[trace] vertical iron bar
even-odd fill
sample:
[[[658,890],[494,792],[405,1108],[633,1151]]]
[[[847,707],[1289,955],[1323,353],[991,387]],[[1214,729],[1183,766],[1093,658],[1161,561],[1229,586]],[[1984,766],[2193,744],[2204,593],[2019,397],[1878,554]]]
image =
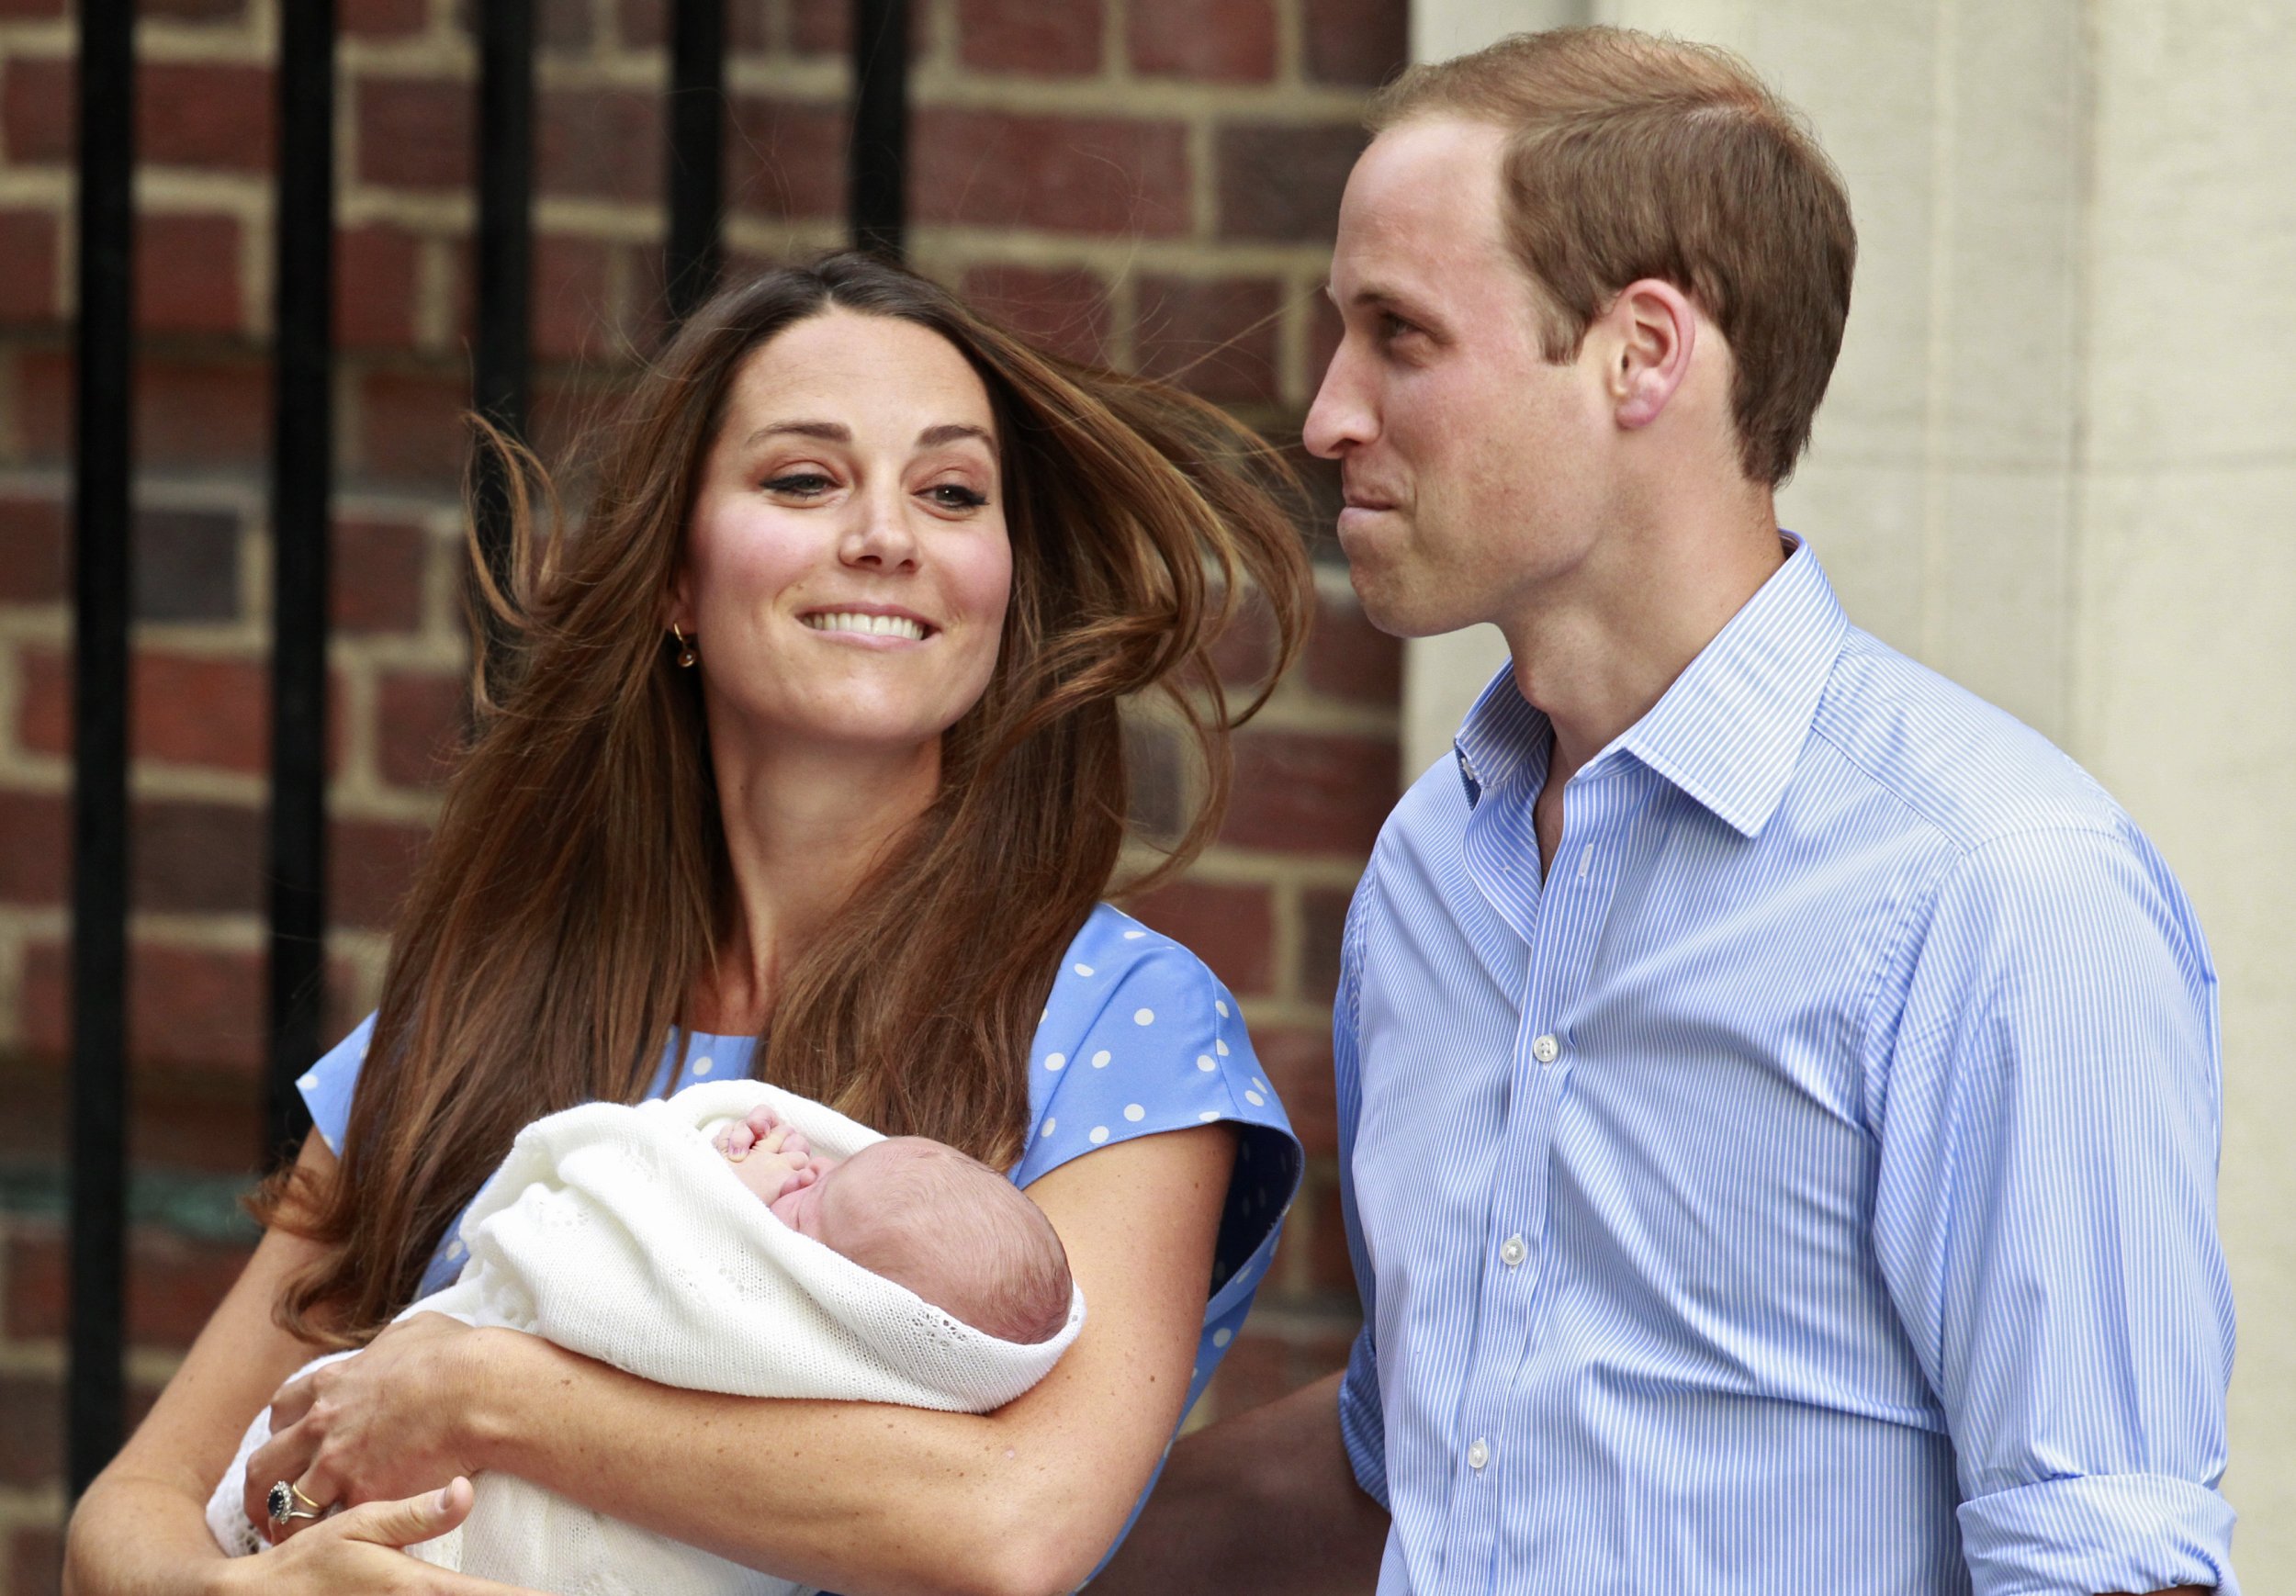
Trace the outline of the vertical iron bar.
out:
[[[79,10],[78,320],[75,350],[73,812],[72,995],[70,1339],[67,1409],[68,1487],[75,1500],[115,1454],[123,1432],[126,1204],[128,818],[129,654],[134,65],[133,0],[81,0]]]
[[[906,205],[906,176],[908,140],[908,23],[906,0],[854,0],[852,27],[854,107],[849,176],[850,223],[853,245],[899,260],[904,253]]]
[[[270,1054],[264,1155],[290,1161],[310,1123],[294,1082],[319,1052],[324,981],[326,735],[332,453],[332,298],[335,0],[298,0],[281,8],[279,163],[274,219],[276,273],[271,523],[273,556],[272,785],[269,829],[270,926],[268,990]]]
[[[672,76],[670,107],[669,239],[664,266],[670,323],[681,323],[711,292],[718,275],[722,207],[725,112],[725,0],[677,0],[673,9]]]
[[[477,7],[480,60],[475,410],[510,437],[523,441],[527,432],[531,374],[531,281],[535,28],[533,0],[487,0]],[[478,543],[497,584],[507,585],[511,569],[510,485],[493,451],[481,447],[473,472],[473,509]],[[473,646],[481,649],[490,680],[503,640],[499,624],[489,615]]]

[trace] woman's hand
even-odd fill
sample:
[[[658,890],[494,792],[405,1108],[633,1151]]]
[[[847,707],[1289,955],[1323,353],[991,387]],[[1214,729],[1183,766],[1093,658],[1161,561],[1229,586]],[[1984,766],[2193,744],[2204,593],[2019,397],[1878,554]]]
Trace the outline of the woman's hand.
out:
[[[408,1556],[400,1548],[444,1534],[464,1522],[473,1503],[473,1488],[466,1478],[456,1477],[445,1489],[399,1500],[370,1502],[309,1525],[307,1533],[252,1557],[234,1559],[223,1566],[213,1588],[219,1591],[261,1591],[265,1596],[291,1596],[297,1592],[419,1592],[445,1596],[521,1596],[513,1588],[442,1569]]]
[[[364,1352],[287,1383],[271,1399],[273,1435],[249,1460],[243,1503],[250,1521],[280,1541],[333,1520],[296,1521],[283,1527],[270,1524],[265,1498],[274,1481],[287,1480],[322,1508],[350,1508],[435,1491],[440,1481],[478,1472],[458,1422],[467,1410],[467,1385],[479,1332],[445,1315],[424,1313],[388,1327]]]

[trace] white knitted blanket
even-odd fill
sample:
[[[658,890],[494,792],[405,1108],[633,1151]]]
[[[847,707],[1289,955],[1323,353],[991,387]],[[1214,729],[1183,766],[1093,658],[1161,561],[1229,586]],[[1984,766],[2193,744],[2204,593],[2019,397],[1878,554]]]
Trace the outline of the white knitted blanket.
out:
[[[1061,1334],[1035,1346],[999,1342],[781,1223],[707,1143],[716,1127],[766,1103],[824,1154],[847,1158],[880,1136],[823,1106],[750,1080],[696,1085],[664,1101],[579,1107],[531,1124],[472,1204],[459,1231],[470,1256],[457,1283],[408,1308],[531,1332],[658,1384],[743,1396],[861,1400],[978,1413],[1004,1405],[1041,1380],[1077,1335],[1085,1311],[1077,1292]],[[410,1550],[433,1564],[535,1590],[586,1596],[788,1593],[803,1589],[597,1513],[515,1478],[490,1472],[477,1479],[476,1506],[460,1529]],[[208,1506],[208,1525],[228,1552],[253,1551],[263,1545],[241,1510],[246,1460],[269,1435],[268,1411],[258,1415]]]

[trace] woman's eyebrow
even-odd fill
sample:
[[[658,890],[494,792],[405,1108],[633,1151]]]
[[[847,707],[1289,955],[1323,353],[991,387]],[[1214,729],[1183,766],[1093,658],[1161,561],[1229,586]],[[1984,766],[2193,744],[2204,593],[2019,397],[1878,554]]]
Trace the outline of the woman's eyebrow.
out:
[[[967,438],[978,439],[995,452],[996,441],[991,432],[978,426],[962,423],[946,423],[927,428],[918,435],[917,447],[929,448]]]
[[[843,423],[831,421],[790,420],[772,422],[755,431],[744,440],[744,448],[775,434],[789,433],[841,443],[851,443],[852,435],[850,429]]]

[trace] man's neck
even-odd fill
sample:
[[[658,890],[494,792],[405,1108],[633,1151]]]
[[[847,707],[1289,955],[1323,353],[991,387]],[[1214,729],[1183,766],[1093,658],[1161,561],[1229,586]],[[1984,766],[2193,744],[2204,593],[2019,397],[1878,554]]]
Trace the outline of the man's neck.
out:
[[[1560,839],[1563,789],[1574,773],[1650,710],[1694,659],[1783,564],[1787,553],[1777,534],[1772,496],[1763,489],[1699,526],[1680,520],[1611,539],[1565,583],[1527,594],[1514,614],[1501,619],[1518,692],[1548,717],[1553,736],[1546,782],[1536,815],[1543,869]]]

